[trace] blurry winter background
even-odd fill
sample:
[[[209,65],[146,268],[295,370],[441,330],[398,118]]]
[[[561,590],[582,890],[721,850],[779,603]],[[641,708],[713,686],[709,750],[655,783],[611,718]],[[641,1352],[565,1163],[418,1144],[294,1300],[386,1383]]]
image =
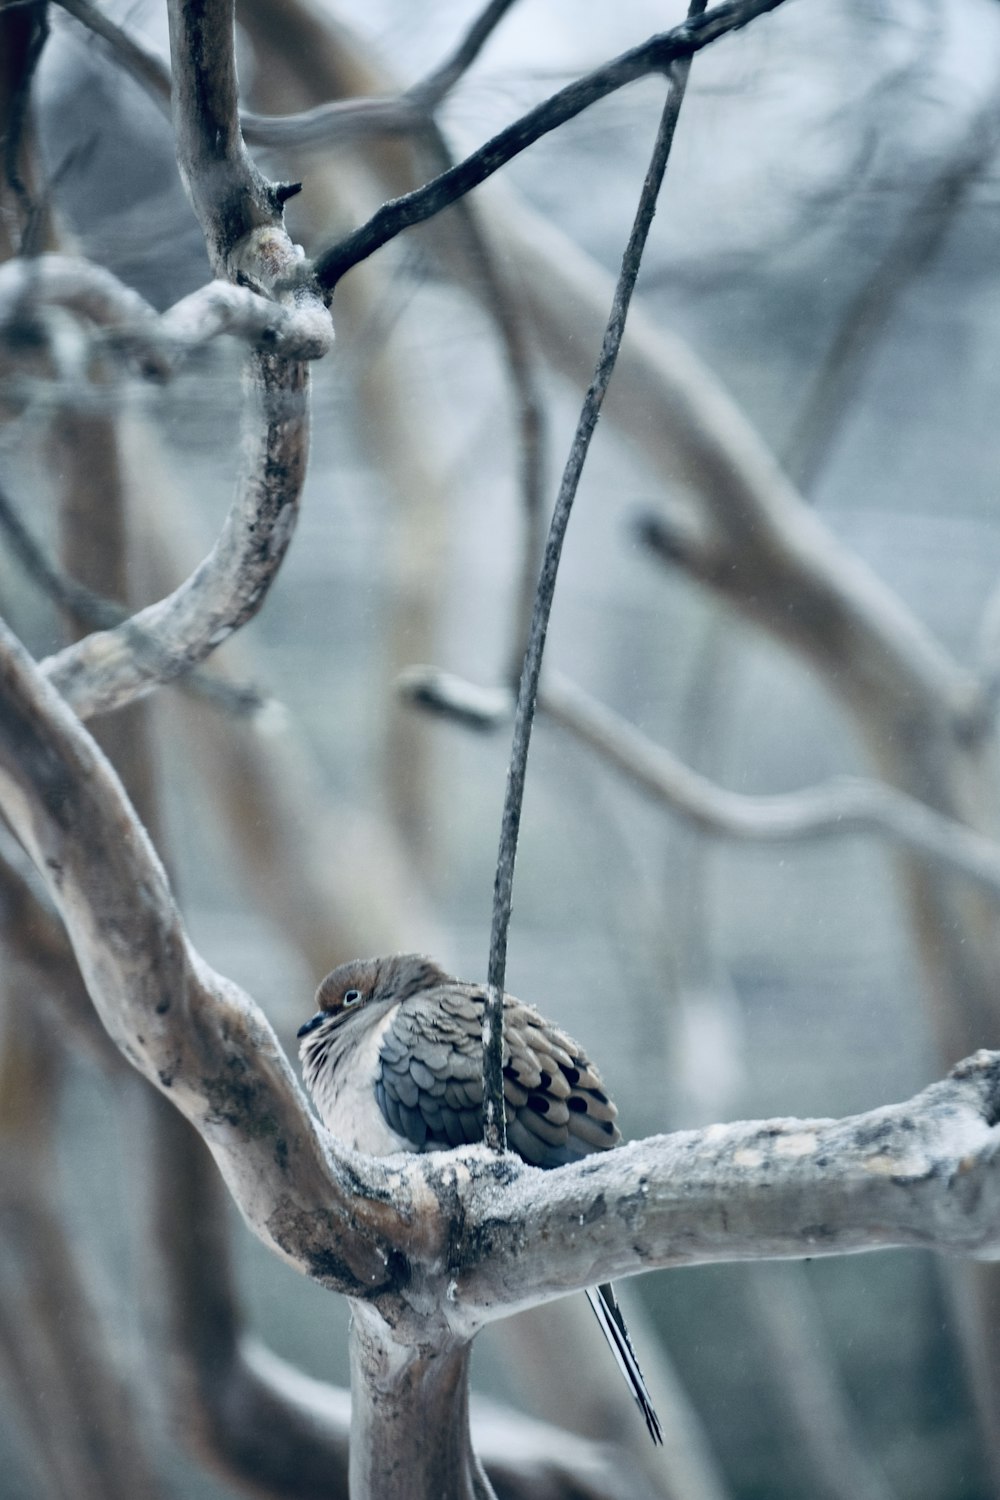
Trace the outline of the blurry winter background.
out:
[[[253,733],[278,760],[272,783],[246,769],[246,725],[164,692],[153,707],[165,850],[196,944],[261,1001],[289,1049],[324,969],[372,947],[425,947],[467,978],[484,977],[508,740],[415,713],[394,690],[401,669],[428,661],[486,686],[504,682],[512,652],[523,533],[515,405],[494,323],[456,277],[441,226],[405,235],[345,280],[334,301],[338,351],[314,371],[315,442],[300,533],[264,612],[219,659],[273,700]],[[687,341],[730,391],[825,520],[962,662],[975,662],[983,617],[1000,576],[1000,300],[996,256],[1000,9],[995,0],[795,0],[697,58],[636,299],[642,317]],[[942,1073],[925,1002],[926,981],[888,846],[873,834],[760,846],[705,840],[542,716],[533,744],[516,882],[507,987],[558,1020],[598,1057],[628,1137],[737,1117],[847,1114],[905,1097]],[[991,1492],[950,1294],[939,1262],[915,1252],[792,1265],[717,1267],[651,1275],[624,1288],[644,1340],[660,1338],[713,1452],[719,1494],[746,1500],[983,1500]],[[746,793],[779,793],[871,767],[824,680],[640,545],[635,518],[668,497],[647,449],[609,414],[600,425],[568,536],[546,660],[721,785]],[[65,239],[163,306],[208,278],[201,238],[178,184],[168,123],[95,38],[55,6],[35,99],[47,170]],[[135,598],[163,591],[206,549],[227,504],[239,447],[239,351],[213,347],[169,385],[131,388],[125,400]],[[341,88],[375,92],[416,81],[447,54],[477,10],[468,0],[342,2],[334,15],[359,74],[334,80],[327,55],[307,43],[298,5],[252,0],[241,8],[241,84],[249,107],[270,115],[302,109]],[[657,124],[663,85],[653,78],[610,97],[528,151],[480,195],[501,225],[515,195],[609,271],[616,271]],[[461,156],[565,82],[682,18],[682,8],[639,0],[520,0],[438,116],[452,153]],[[74,1237],[93,1263],[99,1304],[141,1370],[143,1252],[135,1201],[145,1170],[142,1134],[124,1124],[115,1089],[84,1059],[71,1068],[60,1106],[63,1186]],[[310,254],[359,221],[414,165],[402,143],[257,153],[271,176],[304,182],[288,221]],[[346,1381],[345,1308],[276,1262],[234,1227],[247,1320],[273,1348],[315,1375]],[[41,397],[0,429],[3,480],[38,536],[50,534],[52,481],[34,451],[51,415]],[[573,1422],[572,1388],[552,1396],[493,1333],[479,1340],[475,1384],[511,1402]],[[545,420],[545,497],[551,503],[580,399],[548,358],[540,332],[534,355]],[[2,606],[38,655],[55,647],[62,627],[0,544]],[[12,1399],[0,1419],[0,1494],[26,1500],[51,1493]],[[234,1493],[182,1456],[161,1419],[155,1442],[166,1495],[208,1500]],[[162,7],[129,3],[113,12],[166,53]],[[281,785],[286,851],[270,860],[268,800]],[[497,236],[493,248],[517,295],[517,255]],[[324,879],[340,904],[324,930]]]

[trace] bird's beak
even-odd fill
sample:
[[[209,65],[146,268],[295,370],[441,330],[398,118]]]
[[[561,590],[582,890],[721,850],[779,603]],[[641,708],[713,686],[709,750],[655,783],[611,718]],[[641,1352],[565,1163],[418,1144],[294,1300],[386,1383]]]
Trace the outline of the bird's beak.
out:
[[[299,1039],[304,1037],[316,1029],[327,1017],[327,1013],[321,1010],[300,1026],[296,1034]]]

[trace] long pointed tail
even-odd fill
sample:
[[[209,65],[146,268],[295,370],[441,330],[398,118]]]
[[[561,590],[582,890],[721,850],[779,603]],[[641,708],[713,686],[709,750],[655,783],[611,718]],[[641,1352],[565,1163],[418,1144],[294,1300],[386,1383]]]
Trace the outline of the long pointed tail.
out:
[[[586,1290],[587,1297],[622,1373],[632,1392],[654,1443],[662,1445],[662,1430],[634,1351],[618,1301],[611,1282]]]

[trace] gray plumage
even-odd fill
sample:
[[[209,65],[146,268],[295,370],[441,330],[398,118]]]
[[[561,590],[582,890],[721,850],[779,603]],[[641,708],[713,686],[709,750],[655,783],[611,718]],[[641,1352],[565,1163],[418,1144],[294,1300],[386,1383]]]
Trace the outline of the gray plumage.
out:
[[[318,1013],[298,1030],[304,1078],[325,1123],[345,1144],[375,1155],[404,1150],[422,1152],[475,1143],[483,1139],[482,1033],[483,987],[462,983],[425,956],[411,954],[350,962],[332,971],[317,989]],[[528,1163],[548,1170],[617,1146],[621,1140],[616,1111],[597,1072],[577,1043],[533,1008],[505,994],[503,1072],[508,1146]],[[588,1291],[588,1297],[656,1443],[663,1438],[611,1285]]]

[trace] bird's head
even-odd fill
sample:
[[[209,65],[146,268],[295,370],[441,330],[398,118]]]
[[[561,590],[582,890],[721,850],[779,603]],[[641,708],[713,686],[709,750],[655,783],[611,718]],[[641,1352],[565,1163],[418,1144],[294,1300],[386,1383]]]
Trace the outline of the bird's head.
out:
[[[322,1028],[324,1036],[346,1024],[372,1004],[400,1002],[417,993],[453,981],[433,960],[420,953],[349,961],[335,968],[321,982],[316,993],[317,1012],[297,1031],[303,1055],[310,1044],[306,1039]]]

